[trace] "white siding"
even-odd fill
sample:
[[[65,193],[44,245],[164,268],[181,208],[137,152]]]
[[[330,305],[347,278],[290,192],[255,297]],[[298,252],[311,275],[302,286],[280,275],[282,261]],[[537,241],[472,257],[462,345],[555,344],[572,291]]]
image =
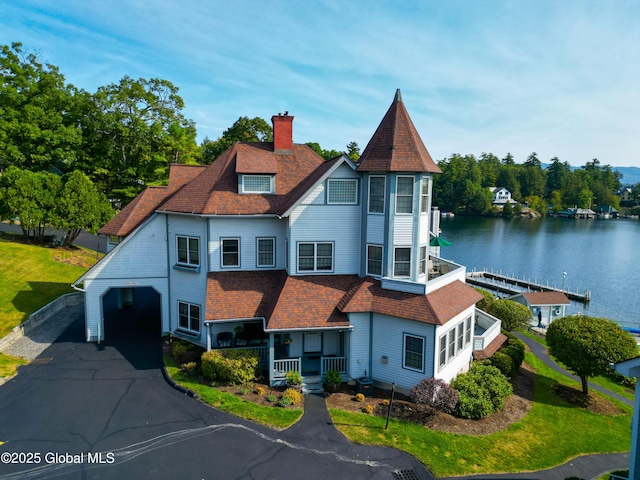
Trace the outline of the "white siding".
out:
[[[85,280],[84,284],[85,288],[85,329],[87,341],[104,341],[104,330],[103,298],[111,288],[127,288],[150,287],[160,294],[161,308],[162,334],[171,332],[169,321],[169,308],[168,279],[162,278],[131,277],[126,279],[101,279]]]
[[[411,215],[394,215],[394,246],[413,245],[413,225],[414,217]]]
[[[304,205],[319,204],[321,205],[325,203],[325,184],[320,184],[304,198],[301,203]]]
[[[372,338],[372,369],[371,376],[374,381],[390,385],[394,381],[399,389],[407,391],[414,385],[424,378],[433,377],[434,341],[434,325],[378,314],[374,314]],[[424,338],[424,358],[425,372],[419,372],[403,368],[404,338],[404,333]]]
[[[319,206],[313,205],[302,205],[295,208],[290,217],[290,274],[297,274],[297,245],[300,241],[334,242],[334,274],[359,274],[360,254],[361,209],[360,205],[327,205]]]
[[[421,245],[428,245],[430,240],[430,214],[421,214],[419,222],[420,236],[419,234],[420,239],[419,240]]]
[[[104,340],[104,331],[102,305],[102,298],[110,288],[127,287],[153,287],[161,296],[163,332],[169,332],[167,245],[167,238],[164,215],[155,215],[119,244],[95,266],[84,277],[86,336],[87,341]]]
[[[370,358],[369,352],[370,348],[370,317],[369,313],[349,313],[349,320],[354,329],[349,336],[349,354],[348,358],[349,364],[349,377],[353,379],[359,378],[365,375],[365,371],[370,374],[369,368]]]
[[[367,237],[365,243],[382,245],[385,242],[384,233],[385,216],[380,214],[367,214],[367,231],[366,233]]]
[[[473,326],[472,324],[471,339],[471,343],[459,351],[456,355],[443,369],[438,370],[438,359],[439,339],[466,319],[470,316],[474,319],[475,306],[472,306],[443,325],[436,328],[436,345],[434,349],[435,355],[433,359],[433,368],[435,372],[434,377],[439,378],[449,383],[459,374],[468,371],[472,357],[473,341]]]
[[[286,221],[271,217],[227,217],[212,217],[209,221],[209,245],[208,254],[210,271],[245,270],[252,270],[257,269],[257,238],[270,237],[275,238],[276,260],[276,265],[265,269],[285,269],[285,253]],[[240,268],[221,268],[221,238],[240,238]]]
[[[171,296],[169,301],[170,321],[171,332],[178,328],[178,302],[184,302],[200,306],[201,318],[200,334],[194,337],[188,336],[190,340],[202,345],[206,344],[205,328],[202,323],[204,318],[206,305],[206,284],[207,270],[206,243],[207,239],[206,220],[200,217],[190,216],[178,216],[174,215],[168,217],[169,246],[170,290]],[[200,256],[200,272],[174,268],[177,262],[177,236],[199,237]]]

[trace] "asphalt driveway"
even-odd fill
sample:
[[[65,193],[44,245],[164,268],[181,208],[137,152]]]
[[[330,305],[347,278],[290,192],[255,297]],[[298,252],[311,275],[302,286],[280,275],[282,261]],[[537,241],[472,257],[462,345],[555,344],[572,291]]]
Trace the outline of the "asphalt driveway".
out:
[[[339,478],[362,479],[428,479],[433,478],[415,459],[394,449],[353,445],[345,440],[329,423],[325,410],[315,402],[309,403],[308,415],[290,429],[279,432],[242,420],[209,407],[169,386],[162,375],[161,345],[157,333],[150,335],[144,318],[140,321],[111,325],[111,332],[104,344],[84,343],[83,320],[75,323],[31,364],[20,368],[19,375],[0,388],[0,479],[67,478],[71,479],[134,478],[230,479],[235,478],[282,479],[314,479]]]

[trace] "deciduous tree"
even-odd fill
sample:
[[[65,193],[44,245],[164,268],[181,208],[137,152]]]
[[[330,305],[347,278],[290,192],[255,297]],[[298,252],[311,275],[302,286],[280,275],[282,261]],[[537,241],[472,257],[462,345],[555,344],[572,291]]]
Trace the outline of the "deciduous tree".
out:
[[[588,395],[588,377],[609,372],[611,364],[626,360],[637,356],[638,352],[636,343],[632,336],[613,321],[603,318],[597,318],[581,315],[575,315],[561,318],[551,323],[547,331],[546,338],[550,353],[570,370],[581,378],[583,395]]]
[[[532,319],[532,313],[527,307],[517,302],[511,300],[501,299],[491,303],[487,312],[501,320],[503,329],[510,331],[520,328],[527,327]]]

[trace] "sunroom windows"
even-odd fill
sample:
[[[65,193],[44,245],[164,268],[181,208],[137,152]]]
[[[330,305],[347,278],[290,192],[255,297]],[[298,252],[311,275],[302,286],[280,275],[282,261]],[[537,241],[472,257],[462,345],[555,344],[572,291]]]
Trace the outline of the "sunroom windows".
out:
[[[443,368],[450,362],[471,343],[472,323],[472,318],[468,317],[460,322],[449,330],[441,335],[438,342],[438,359],[439,369]]]

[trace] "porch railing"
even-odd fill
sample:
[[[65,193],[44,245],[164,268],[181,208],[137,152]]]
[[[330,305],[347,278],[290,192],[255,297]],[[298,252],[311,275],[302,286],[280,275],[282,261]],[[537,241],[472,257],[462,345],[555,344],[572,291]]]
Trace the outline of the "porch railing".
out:
[[[334,370],[342,374],[347,374],[347,357],[324,357],[323,355],[321,365],[321,375],[325,375],[328,370]]]
[[[282,380],[286,378],[286,373],[290,371],[301,371],[301,358],[287,358],[289,359],[274,360],[274,365],[273,380]]]

